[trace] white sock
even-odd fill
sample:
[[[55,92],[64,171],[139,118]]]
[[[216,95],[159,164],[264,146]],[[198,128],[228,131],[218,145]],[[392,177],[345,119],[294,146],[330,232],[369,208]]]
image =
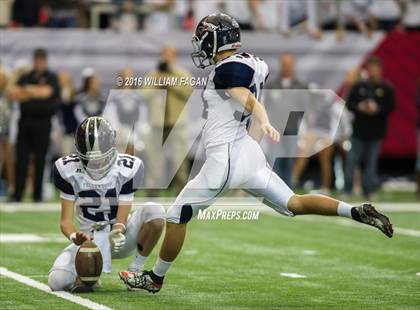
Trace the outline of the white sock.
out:
[[[139,254],[136,255],[136,256],[130,265],[129,264],[128,270],[134,272],[138,272],[143,270],[144,264],[147,258],[148,258],[147,256],[143,256]]]
[[[338,205],[337,212],[339,216],[347,217],[352,219],[351,210],[353,207],[353,206],[349,204],[342,201],[340,201]]]
[[[162,260],[159,256],[153,268],[153,273],[158,276],[160,277],[164,277],[167,271],[170,267],[172,263],[173,262],[169,262]]]

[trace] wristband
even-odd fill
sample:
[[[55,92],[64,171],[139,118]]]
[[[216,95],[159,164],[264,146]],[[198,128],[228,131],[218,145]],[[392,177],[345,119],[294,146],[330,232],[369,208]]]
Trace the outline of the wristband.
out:
[[[117,225],[123,226],[122,227],[122,231],[123,229],[122,233],[125,233],[126,229],[126,228],[125,224],[121,223],[116,223],[113,225],[113,229],[114,231],[114,227]]]
[[[70,234],[69,238],[70,242],[71,240],[73,243],[76,238],[76,232],[74,232]]]

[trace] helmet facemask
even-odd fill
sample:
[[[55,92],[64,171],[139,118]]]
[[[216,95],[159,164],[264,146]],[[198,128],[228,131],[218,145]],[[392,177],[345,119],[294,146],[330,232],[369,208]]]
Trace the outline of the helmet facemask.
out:
[[[202,69],[215,64],[214,59],[217,52],[217,32],[207,29],[200,38],[197,34],[192,37],[193,52],[191,54],[194,65]]]
[[[229,50],[236,50],[241,46],[240,37],[240,31],[238,23],[232,18],[225,14],[219,13],[217,14],[212,14],[202,19],[198,25],[192,39],[193,51],[191,55],[194,64],[201,69],[205,68],[216,63],[215,58],[218,52]]]
[[[117,151],[115,147],[113,147],[105,153],[103,153],[100,151],[92,151],[88,152],[84,155],[77,151],[79,157],[85,170],[89,175],[92,179],[97,180],[102,179],[111,169],[114,164],[117,157]]]

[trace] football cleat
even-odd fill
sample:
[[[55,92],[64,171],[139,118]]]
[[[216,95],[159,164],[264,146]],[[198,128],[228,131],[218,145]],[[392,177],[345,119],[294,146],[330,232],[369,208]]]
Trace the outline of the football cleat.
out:
[[[384,215],[379,212],[370,204],[366,203],[360,206],[352,208],[352,215],[353,219],[359,222],[376,227],[384,233],[387,237],[391,238],[393,235],[393,230],[392,225],[388,217]]]
[[[152,278],[153,276],[152,271],[134,272],[127,271],[119,272],[120,279],[127,285],[130,290],[142,289],[154,294],[160,291],[162,287],[163,283],[156,283]]]

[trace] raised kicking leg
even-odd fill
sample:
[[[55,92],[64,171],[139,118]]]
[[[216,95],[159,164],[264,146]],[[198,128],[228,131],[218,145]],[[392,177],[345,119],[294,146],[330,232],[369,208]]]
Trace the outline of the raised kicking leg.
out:
[[[324,195],[313,194],[299,195],[294,194],[288,186],[274,173],[267,167],[260,170],[247,186],[250,193],[260,197],[264,197],[264,203],[268,205],[280,213],[288,216],[312,214],[316,215],[333,216],[343,216],[377,228],[382,231],[385,235],[391,238],[393,234],[392,226],[388,218],[384,215],[380,213],[370,204],[363,204],[360,206],[354,206],[349,204]]]

